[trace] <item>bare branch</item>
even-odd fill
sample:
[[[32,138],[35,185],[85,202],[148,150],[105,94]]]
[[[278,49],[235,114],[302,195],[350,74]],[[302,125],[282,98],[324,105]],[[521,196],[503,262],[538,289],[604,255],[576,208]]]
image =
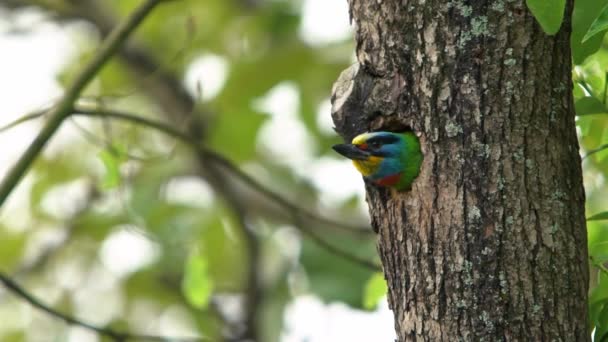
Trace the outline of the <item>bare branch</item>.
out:
[[[75,115],[83,115],[95,117],[106,117],[129,121],[158,130],[176,138],[196,149],[201,154],[210,161],[227,169],[248,184],[291,212],[296,227],[322,247],[335,254],[362,266],[376,271],[380,269],[379,265],[350,254],[330,244],[301,222],[302,217],[313,219],[321,223],[339,225],[344,228],[344,224],[318,216],[303,209],[288,201],[279,195],[267,189],[241,170],[220,154],[210,149],[189,137],[188,135],[166,124],[155,121],[139,116],[117,111],[105,110],[100,110],[89,108],[79,108]],[[357,233],[365,233],[369,231],[358,230]]]
[[[17,162],[9,171],[0,184],[0,208],[12,191],[24,176],[35,159],[66,118],[71,114],[74,103],[79,97],[81,92],[91,80],[110,58],[120,47],[143,20],[162,0],[148,0],[139,7],[122,23],[111,32],[104,41],[91,61],[79,72],[74,80],[66,91],[59,103],[50,110],[47,121],[37,136]]]
[[[602,151],[606,149],[608,149],[608,144],[604,144],[596,148],[591,150],[582,158],[583,160],[594,154]]]
[[[364,230],[319,216],[300,207],[268,189],[240,169],[220,154],[205,146],[185,133],[165,123],[124,112],[116,110],[94,108],[85,106],[77,106],[73,115],[79,115],[91,117],[116,119],[130,122],[157,130],[179,140],[195,149],[210,165],[220,166],[232,173],[245,183],[288,211],[296,228],[297,228],[319,245],[331,252],[363,267],[377,271],[380,267],[379,265],[344,251],[326,241],[313,230],[303,223],[301,219],[305,218],[328,226],[339,227],[343,230],[366,235],[372,234],[371,229]],[[43,112],[25,115],[30,120],[42,116]],[[214,170],[215,179],[221,179],[219,174],[220,170]],[[27,121],[22,119],[16,119],[20,122]],[[11,122],[8,126],[14,126]]]
[[[247,209],[241,206],[240,201],[229,192],[222,192],[221,194],[233,211],[237,219],[238,227],[243,234],[244,240],[247,246],[247,285],[245,291],[245,303],[244,308],[245,314],[244,323],[245,329],[239,337],[244,340],[259,341],[256,317],[259,316],[260,305],[263,295],[263,291],[259,277],[262,273],[260,267],[260,242],[253,228],[247,220]],[[212,166],[207,168],[210,180],[217,187],[217,182],[222,183],[221,171]]]
[[[253,229],[245,217],[245,212],[242,208],[238,208],[235,201],[231,201],[238,223],[240,229],[243,233],[247,246],[248,257],[246,261],[248,265],[247,274],[247,287],[245,293],[245,330],[243,333],[242,338],[246,340],[259,341],[258,326],[257,316],[260,317],[261,304],[264,293],[260,279],[260,275],[263,274],[260,263],[260,242]]]
[[[165,341],[184,342],[205,341],[209,339],[202,337],[168,337],[152,335],[148,335],[134,334],[126,332],[121,332],[106,328],[101,327],[88,323],[76,318],[62,313],[41,302],[40,300],[32,295],[8,276],[0,271],[0,282],[9,290],[14,294],[27,302],[36,308],[46,313],[71,325],[78,326],[95,332],[101,335],[107,336],[115,341],[120,342],[131,340],[150,341]]]
[[[304,228],[304,225],[298,225],[299,230],[303,232],[303,233],[317,244],[331,253],[336,255],[355,264],[376,272],[382,272],[382,266],[379,264],[358,256],[345,251],[335,246],[329,242],[324,239],[313,230],[308,228]]]
[[[38,118],[44,115],[49,110],[44,110],[40,111],[37,111],[23,116],[1,127],[0,128],[0,133],[2,133],[17,126],[21,124]]]
[[[93,117],[106,117],[131,122],[157,130],[175,138],[193,147],[211,161],[223,167],[233,174],[250,187],[275,203],[286,209],[294,221],[298,221],[305,219],[330,227],[334,227],[340,230],[366,236],[373,235],[373,231],[367,226],[356,226],[333,220],[319,215],[299,206],[278,194],[268,189],[250,176],[241,170],[231,162],[220,154],[205,146],[187,134],[165,123],[149,119],[142,116],[116,110],[79,105],[75,105],[73,115],[77,115]],[[0,132],[4,131],[17,125],[46,115],[44,111],[38,111],[26,115],[0,128]]]
[[[91,108],[79,108],[75,115],[83,115],[95,117],[105,117],[129,121],[158,130],[176,138],[196,149],[201,154],[210,161],[227,169],[253,188],[261,192],[272,200],[290,211],[296,227],[322,247],[335,254],[362,266],[376,271],[380,269],[379,265],[350,254],[330,244],[305,225],[301,224],[301,218],[305,217],[309,219],[313,219],[324,224],[340,226],[344,228],[344,224],[320,217],[301,208],[290,202],[279,195],[269,190],[241,170],[220,154],[210,149],[189,137],[188,135],[166,124],[151,120],[140,116],[136,116],[128,113],[110,110],[99,110]],[[366,233],[372,231],[351,230],[348,225],[349,232]]]
[[[205,124],[204,120],[212,115],[202,106],[194,106],[195,100],[185,89],[177,77],[166,70],[149,51],[139,44],[129,44],[119,51],[119,55],[121,59],[133,73],[136,80],[140,82],[145,93],[162,108],[164,114],[170,121],[183,123],[189,135],[197,140],[202,141],[204,137]],[[10,0],[11,7],[22,7],[26,4],[38,6],[56,15],[56,19],[61,21],[79,19],[89,21],[98,28],[102,35],[107,35],[110,29],[116,21],[112,16],[108,7],[104,2],[95,0],[84,0],[70,2],[68,8],[59,8],[40,0],[18,1]],[[365,231],[364,235],[373,233],[368,226],[354,226],[322,219],[320,220],[313,218],[314,214],[300,209],[294,214],[294,206],[288,204],[280,206],[288,211],[290,216],[298,215],[299,217],[332,227],[348,230],[360,230]],[[278,202],[274,194],[264,191],[264,187],[257,187],[251,183],[247,184],[273,201]]]
[[[199,142],[203,140],[205,124],[203,119],[209,117],[200,106],[194,107],[195,100],[183,87],[177,78],[170,73],[157,71],[164,69],[148,50],[135,44],[129,44],[120,51],[120,56],[133,72],[139,82],[143,80],[143,88],[149,97],[160,105],[163,110],[163,114],[172,122],[178,122],[187,123],[186,130],[191,138]],[[373,232],[369,226],[357,226],[334,221],[319,216],[294,204],[277,194],[267,189],[242,173],[238,169],[225,165],[227,169],[233,173],[247,185],[284,209],[292,220],[300,219],[318,223],[332,228],[359,233],[363,236],[373,235]],[[108,9],[103,2],[95,0],[85,0],[71,2],[69,8],[60,10],[38,0],[29,0],[30,5],[36,5],[55,14],[58,20],[82,19],[90,22],[98,28],[103,35],[107,34],[115,21],[110,14]],[[205,167],[204,162],[205,156],[200,154],[198,162],[201,169]],[[19,0],[11,6],[18,6],[23,1]],[[152,74],[156,76],[152,78],[146,77]],[[217,160],[221,164],[225,164],[221,160]]]
[[[92,183],[87,185],[86,195],[82,204],[79,205],[77,209],[66,221],[65,235],[60,240],[41,247],[40,253],[32,260],[19,265],[16,270],[12,272],[12,276],[17,279],[25,274],[42,269],[46,264],[50,262],[55,255],[64,247],[72,241],[76,230],[79,226],[77,221],[81,217],[92,207],[99,198],[100,194],[98,190]]]

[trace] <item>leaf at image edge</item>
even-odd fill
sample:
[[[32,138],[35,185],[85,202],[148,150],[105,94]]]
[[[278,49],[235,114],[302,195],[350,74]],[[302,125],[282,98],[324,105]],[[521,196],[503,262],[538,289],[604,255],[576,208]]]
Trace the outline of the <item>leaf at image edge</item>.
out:
[[[584,97],[580,99],[575,102],[576,115],[580,116],[605,113],[608,111],[605,107],[599,100],[594,97],[588,96],[589,97]]]
[[[608,5],[606,5],[601,11],[597,18],[593,22],[587,31],[585,35],[581,41],[584,42],[599,33],[608,30]]]
[[[563,21],[565,6],[565,0],[526,0],[526,4],[527,6],[543,29],[547,34],[552,35],[556,34],[559,30]]]
[[[381,299],[386,295],[388,290],[386,282],[383,273],[377,272],[368,280],[364,290],[363,305],[364,308],[370,310],[374,309],[378,304]]]
[[[585,220],[589,221],[606,220],[608,220],[608,211],[606,211],[593,215]]]

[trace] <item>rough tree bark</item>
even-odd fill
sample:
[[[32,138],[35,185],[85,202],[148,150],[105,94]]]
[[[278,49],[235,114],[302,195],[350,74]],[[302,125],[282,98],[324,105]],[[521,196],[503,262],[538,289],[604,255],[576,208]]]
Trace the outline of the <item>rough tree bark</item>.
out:
[[[397,334],[400,341],[589,341],[586,323],[588,274],[583,187],[571,92],[570,25],[571,0],[567,1],[566,21],[556,36],[546,36],[527,9],[524,0],[449,1],[433,0],[349,0],[350,13],[355,25],[358,63],[342,73],[334,88],[332,114],[337,131],[347,140],[364,131],[411,129],[419,134],[425,158],[421,173],[409,193],[401,193],[367,184],[367,198],[389,289],[389,304],[394,313]]]

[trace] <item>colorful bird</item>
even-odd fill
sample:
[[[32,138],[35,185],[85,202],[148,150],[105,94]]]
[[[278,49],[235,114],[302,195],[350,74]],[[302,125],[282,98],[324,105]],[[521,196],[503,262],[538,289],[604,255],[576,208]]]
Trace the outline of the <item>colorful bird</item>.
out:
[[[413,132],[397,133],[381,131],[361,134],[353,139],[351,144],[342,144],[334,145],[333,149],[342,155],[352,160],[354,165],[363,176],[381,186],[393,187],[398,190],[409,190],[414,180],[418,176],[423,157],[420,148],[419,140]]]

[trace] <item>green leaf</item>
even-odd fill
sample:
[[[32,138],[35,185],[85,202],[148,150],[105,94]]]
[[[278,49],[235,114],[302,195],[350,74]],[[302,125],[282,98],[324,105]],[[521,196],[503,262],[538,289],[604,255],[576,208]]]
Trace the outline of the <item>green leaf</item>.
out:
[[[597,18],[593,22],[587,31],[582,41],[584,42],[595,35],[601,32],[605,32],[608,28],[608,4],[601,11]]]
[[[386,282],[383,273],[379,272],[372,275],[372,277],[368,280],[364,290],[363,305],[364,308],[370,310],[375,309],[381,299],[386,295],[388,290]]]
[[[190,304],[197,308],[202,309],[207,307],[213,290],[213,283],[209,275],[208,268],[208,263],[206,258],[198,253],[193,253],[186,262],[184,273],[184,277],[182,281],[182,291]]]
[[[605,305],[608,301],[608,280],[606,274],[602,271],[598,271],[598,282],[596,286],[592,288],[589,294],[588,303],[588,313],[590,328],[589,332],[595,327],[599,325],[600,315]],[[594,264],[598,261],[593,260]]]
[[[600,146],[589,151],[583,158],[584,159],[588,158],[590,156],[600,152],[604,151],[608,149],[608,143]]]
[[[608,111],[604,105],[599,100],[594,97],[583,97],[575,102],[576,113],[578,116],[607,113]]]
[[[605,262],[608,261],[608,241],[603,241],[589,246],[589,255],[592,259],[595,264],[600,264]]]
[[[0,238],[2,242],[3,246],[0,250],[0,267],[4,269],[10,269],[19,264],[23,256],[23,252],[27,241],[27,234],[17,234],[9,233],[9,230],[6,226],[0,225]]]
[[[601,342],[606,341],[606,337],[608,336],[608,306],[604,305],[597,317],[597,321],[596,330],[594,336],[594,341],[598,341]]]
[[[603,212],[593,215],[585,220],[589,221],[604,220],[608,220],[608,211],[604,211],[606,212]]]
[[[115,156],[111,153],[106,150],[102,150],[98,155],[103,164],[105,168],[105,173],[103,177],[102,184],[103,189],[109,189],[117,187],[120,183],[120,174],[119,163]]]
[[[587,57],[595,53],[600,48],[602,41],[602,35],[597,34],[583,42],[583,38],[586,34],[591,25],[597,17],[597,14],[601,12],[602,8],[608,4],[608,0],[576,0],[574,3],[574,8],[572,16],[572,32],[571,39],[572,55],[574,64],[578,65],[582,64]]]
[[[545,32],[550,35],[554,35],[558,32],[563,20],[565,5],[565,0],[525,0],[528,7]]]
[[[599,271],[598,283],[590,292],[588,301],[590,305],[604,304],[604,303],[608,302],[608,277],[603,271]]]
[[[105,173],[102,182],[102,188],[107,189],[111,189],[116,187],[120,185],[121,181],[120,168],[121,164],[127,160],[127,155],[126,150],[123,146],[117,145],[113,145],[104,150],[99,152],[98,156],[102,162],[105,168]]]

